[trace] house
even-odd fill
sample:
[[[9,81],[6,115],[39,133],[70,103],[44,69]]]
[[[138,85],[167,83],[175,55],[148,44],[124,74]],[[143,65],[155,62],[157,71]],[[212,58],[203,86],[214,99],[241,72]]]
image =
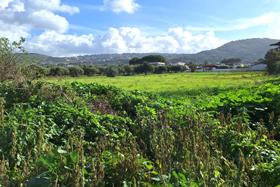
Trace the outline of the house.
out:
[[[190,71],[190,67],[188,65],[187,66],[185,62],[179,62],[171,64],[173,66],[180,66],[185,68],[187,72],[189,69]]]
[[[173,63],[172,65],[177,66],[185,66],[187,64],[183,62],[175,62],[177,63]]]
[[[167,64],[163,62],[151,62],[148,64],[155,66],[165,66]]]

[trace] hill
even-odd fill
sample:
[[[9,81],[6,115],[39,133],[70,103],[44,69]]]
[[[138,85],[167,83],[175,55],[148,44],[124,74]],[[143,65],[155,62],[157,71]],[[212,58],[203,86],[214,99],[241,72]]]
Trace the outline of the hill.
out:
[[[228,43],[218,48],[211,50],[201,52],[194,54],[160,54],[167,58],[168,62],[173,63],[180,61],[184,62],[203,63],[206,61],[210,63],[217,63],[224,59],[231,58],[239,58],[245,63],[255,62],[259,59],[264,58],[267,51],[271,48],[270,44],[277,42],[278,40],[271,39],[265,38],[256,38],[252,39],[249,39],[234,41]],[[71,57],[53,57],[37,54],[31,53],[30,57],[32,61],[39,62],[45,64],[123,64],[128,63],[129,60],[134,57],[140,57],[138,58],[148,55],[153,53],[136,53],[114,54],[106,54],[90,55]]]

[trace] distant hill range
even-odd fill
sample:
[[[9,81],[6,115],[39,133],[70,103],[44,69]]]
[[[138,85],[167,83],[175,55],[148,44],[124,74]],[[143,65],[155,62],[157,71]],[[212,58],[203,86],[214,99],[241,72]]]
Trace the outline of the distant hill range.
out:
[[[218,63],[224,59],[235,58],[240,58],[243,63],[250,63],[255,62],[263,58],[268,50],[272,48],[270,44],[278,42],[278,40],[269,39],[265,38],[262,39],[258,38],[250,39],[234,41],[228,43],[216,49],[201,52],[194,54],[165,54],[167,53],[160,54],[167,58],[168,62],[173,63],[180,62],[184,62],[188,63],[191,62],[199,64],[199,63],[203,63],[206,61],[209,63]],[[126,64],[131,58],[136,57],[140,58],[144,56],[152,54],[153,53],[140,53],[118,54],[109,54],[89,55],[73,57],[54,57],[43,55],[31,53],[30,57],[34,63],[35,62],[46,64],[110,64]]]

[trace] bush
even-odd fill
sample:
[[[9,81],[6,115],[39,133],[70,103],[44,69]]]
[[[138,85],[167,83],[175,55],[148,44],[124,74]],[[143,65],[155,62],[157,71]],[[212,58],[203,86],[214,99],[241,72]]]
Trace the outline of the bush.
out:
[[[58,66],[53,66],[55,67],[51,67],[49,73],[50,76],[64,76],[69,75],[69,69],[64,67]]]
[[[100,70],[96,67],[92,66],[83,66],[84,74],[84,75],[91,76],[95,75],[100,74]]]
[[[267,70],[269,74],[280,74],[280,50],[278,49],[273,49],[269,51],[268,52],[265,57],[265,58],[267,65]]]
[[[45,76],[48,74],[48,69],[42,66],[36,65],[37,64],[32,64],[30,65],[29,65],[23,68],[24,73],[28,78],[32,80],[44,77]]]
[[[84,71],[81,67],[77,66],[75,66],[67,68],[69,69],[69,75],[73,77],[76,77],[84,75]]]
[[[8,38],[0,38],[0,81],[12,80],[16,80],[18,81],[25,78],[24,76],[20,70],[19,65],[20,61],[19,57],[18,52],[24,52],[22,45],[24,43],[24,39],[22,37],[20,41],[11,43]]]
[[[134,71],[137,73],[142,73],[146,74],[150,73],[154,71],[154,67],[151,65],[147,63],[142,64],[144,65],[139,65],[135,67]]]
[[[168,69],[167,66],[158,66],[160,67],[155,67],[154,72],[158,74],[165,73],[166,73]]]
[[[108,67],[107,67],[105,71],[106,76],[110,77],[114,77],[118,75],[118,73],[119,73],[117,68],[112,66]]]
[[[146,56],[142,58],[135,57],[130,60],[129,63],[131,65],[138,65],[142,64],[146,62],[166,62],[166,61],[165,57],[164,57],[160,55],[149,55],[147,56]]]

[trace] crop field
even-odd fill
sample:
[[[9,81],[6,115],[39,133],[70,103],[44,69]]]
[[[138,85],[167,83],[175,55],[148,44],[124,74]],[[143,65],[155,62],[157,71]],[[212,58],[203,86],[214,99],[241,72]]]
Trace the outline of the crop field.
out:
[[[87,77],[56,77],[46,78],[50,82],[57,83],[61,84],[75,82],[75,81],[83,83],[96,83],[104,85],[109,85],[128,90],[136,90],[152,92],[164,94],[170,96],[184,96],[191,92],[193,94],[197,94],[198,91],[201,92],[218,89],[221,90],[231,88],[246,87],[255,85],[263,81],[270,79],[267,75],[266,77],[263,72],[226,72],[220,73],[210,72],[201,72],[197,73],[185,73],[163,74],[139,75],[133,76],[129,76],[107,77],[103,76]]]

